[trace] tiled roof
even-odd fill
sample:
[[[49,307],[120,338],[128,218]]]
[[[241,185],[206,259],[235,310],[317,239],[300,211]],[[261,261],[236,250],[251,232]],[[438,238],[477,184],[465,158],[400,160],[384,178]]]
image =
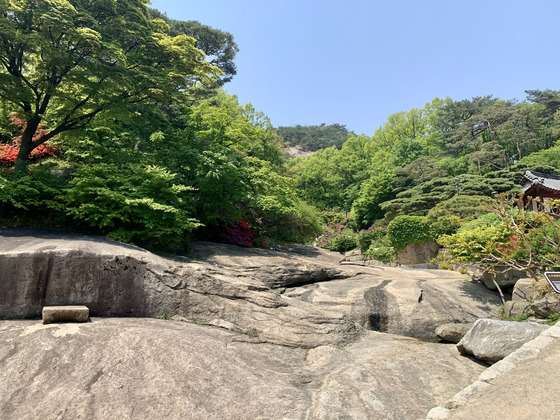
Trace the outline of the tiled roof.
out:
[[[523,177],[521,181],[522,187],[522,191],[524,192],[534,186],[541,186],[553,190],[560,192],[560,175],[554,175],[535,172],[527,170]]]

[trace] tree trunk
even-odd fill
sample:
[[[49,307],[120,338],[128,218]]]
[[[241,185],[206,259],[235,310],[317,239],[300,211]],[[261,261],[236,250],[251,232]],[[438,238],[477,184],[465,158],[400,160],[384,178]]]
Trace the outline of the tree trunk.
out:
[[[16,160],[14,174],[17,179],[25,176],[30,158],[30,155],[34,148],[33,143],[33,138],[42,118],[35,116],[28,121],[22,134],[20,148]]]

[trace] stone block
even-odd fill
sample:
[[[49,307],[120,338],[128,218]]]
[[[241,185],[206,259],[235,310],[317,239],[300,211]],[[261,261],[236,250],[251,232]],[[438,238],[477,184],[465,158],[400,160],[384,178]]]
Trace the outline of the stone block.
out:
[[[55,322],[59,322],[63,321],[68,322],[86,322],[89,318],[89,311],[88,307],[84,306],[45,306],[42,310],[42,319],[44,324]]]

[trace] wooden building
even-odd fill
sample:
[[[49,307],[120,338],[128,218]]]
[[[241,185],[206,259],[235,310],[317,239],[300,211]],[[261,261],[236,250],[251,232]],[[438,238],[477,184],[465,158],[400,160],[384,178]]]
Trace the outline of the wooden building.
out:
[[[558,209],[553,208],[549,205],[551,200],[560,200],[560,175],[554,175],[541,173],[527,170],[521,181],[522,191],[522,197],[524,208],[535,211],[542,211],[558,215],[559,213]]]

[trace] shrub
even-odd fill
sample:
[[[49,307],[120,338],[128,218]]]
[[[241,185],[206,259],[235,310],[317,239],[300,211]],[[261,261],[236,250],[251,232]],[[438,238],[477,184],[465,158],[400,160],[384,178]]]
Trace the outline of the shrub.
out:
[[[560,319],[560,313],[552,313],[554,314],[550,314],[547,318],[547,325],[555,325]]]
[[[226,226],[224,230],[218,234],[218,238],[224,243],[236,245],[246,247],[253,247],[254,245],[255,235],[254,230],[248,222],[243,219],[240,221],[232,221]]]
[[[172,246],[185,245],[186,234],[199,225],[198,221],[188,216],[192,213],[192,205],[189,193],[192,188],[179,184],[174,184],[175,175],[163,168],[154,166],[143,167],[139,165],[129,165],[121,167],[109,164],[97,164],[79,168],[70,184],[65,197],[68,206],[67,213],[77,220],[85,222],[117,240],[154,248],[165,248]]]
[[[521,210],[511,208],[511,204],[503,198],[500,207],[496,208],[496,213],[484,215],[477,219],[464,225],[456,234],[439,238],[439,243],[448,248],[448,262],[455,264],[460,263],[475,263],[484,271],[494,273],[512,269],[520,271],[525,271],[535,280],[539,280],[537,274],[560,266],[560,257],[558,251],[560,247],[560,222],[548,214]]]
[[[307,203],[294,200],[285,197],[269,196],[262,196],[257,199],[256,208],[250,210],[251,216],[253,221],[252,225],[256,228],[258,236],[265,241],[269,239],[295,243],[310,243],[322,232],[322,225],[316,209]]]
[[[353,249],[357,247],[357,237],[356,233],[348,229],[344,230],[340,232],[333,231],[335,232],[327,231],[321,236],[317,239],[316,245],[322,248],[342,253]]]
[[[396,260],[396,254],[394,248],[389,246],[381,246],[377,247],[373,244],[365,253],[365,255],[372,257],[377,260],[384,262],[391,262]]]
[[[344,213],[331,210],[327,210],[319,213],[319,215],[323,223],[328,226],[343,225],[346,223],[347,219]]]
[[[61,193],[66,186],[68,181],[65,176],[54,174],[49,168],[34,168],[30,165],[31,169],[27,175],[15,179],[11,173],[0,174],[0,220],[13,226],[33,226],[68,227],[69,218],[64,215],[65,206],[61,198]]]
[[[357,232],[357,244],[363,254],[370,248],[373,243],[382,239],[386,236],[386,232],[387,228],[384,226],[379,228],[372,227]]]
[[[22,135],[20,135],[12,138],[12,144],[0,143],[0,164],[7,165],[12,165],[14,164],[20,149]],[[46,157],[52,157],[57,155],[59,151],[57,147],[50,144],[44,143],[33,149],[29,156],[31,159],[36,160]],[[26,121],[12,114],[9,115],[11,125],[18,127],[21,133],[25,130],[27,125]],[[33,137],[33,141],[48,133],[45,125],[40,123]],[[57,137],[53,137],[50,142],[57,141]]]
[[[387,236],[391,244],[394,248],[397,251],[403,248],[410,243],[420,243],[433,238],[433,234],[428,218],[421,216],[413,216],[401,215],[392,220],[387,227]]]

